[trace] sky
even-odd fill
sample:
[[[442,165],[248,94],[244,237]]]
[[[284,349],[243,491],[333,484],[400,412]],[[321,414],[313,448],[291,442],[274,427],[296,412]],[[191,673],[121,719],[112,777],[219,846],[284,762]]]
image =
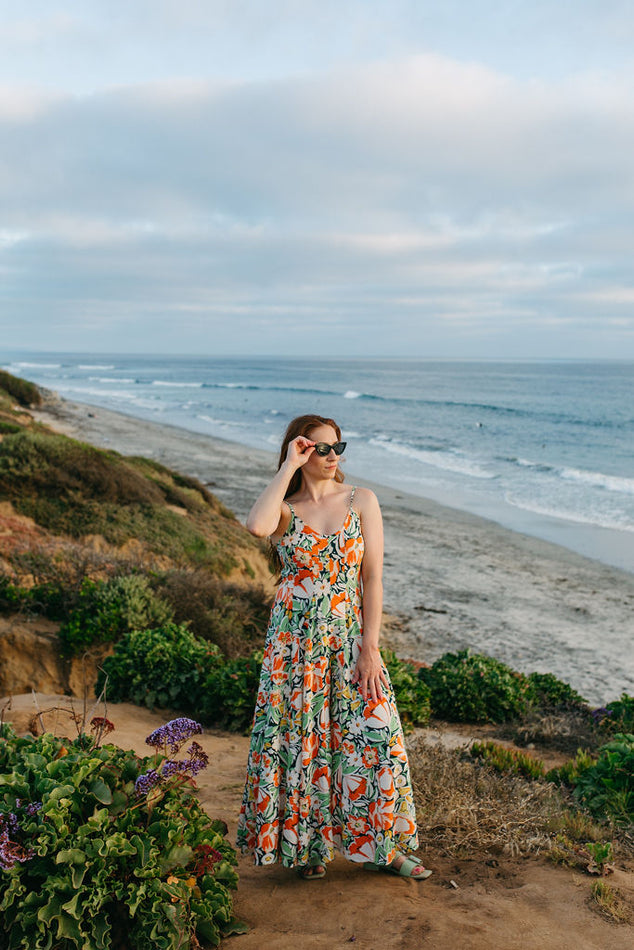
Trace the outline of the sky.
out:
[[[0,349],[229,355],[378,356],[530,358],[634,358],[634,4],[626,0],[188,0],[0,0]]]

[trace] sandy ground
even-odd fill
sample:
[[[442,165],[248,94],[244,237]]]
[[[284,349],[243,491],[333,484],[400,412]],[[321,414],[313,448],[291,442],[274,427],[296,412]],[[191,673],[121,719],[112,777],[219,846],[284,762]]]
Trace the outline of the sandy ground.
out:
[[[249,857],[239,857],[240,882],[234,910],[250,927],[250,933],[223,941],[225,950],[343,950],[352,946],[364,950],[503,950],[632,950],[634,933],[630,925],[606,921],[590,906],[591,877],[549,864],[544,858],[459,861],[428,855],[426,860],[435,874],[424,883],[364,871],[339,858],[329,865],[326,879],[310,882],[301,881],[294,873],[280,867],[254,868]],[[227,821],[230,837],[234,841],[244,778],[248,738],[210,730],[200,739],[210,757],[210,766],[198,778],[201,800],[209,814]],[[127,704],[109,704],[108,715],[117,727],[109,739],[144,756],[149,751],[143,739],[169,717]],[[33,697],[14,697],[6,717],[21,734],[34,710]],[[608,880],[634,905],[634,872],[619,869]],[[37,696],[42,710],[63,702],[62,697]],[[59,734],[64,734],[64,716],[55,723]]]
[[[385,638],[400,655],[430,662],[446,651],[468,648],[490,654],[522,671],[551,672],[572,684],[589,702],[600,706],[624,692],[634,693],[634,620],[634,574],[611,568],[550,543],[513,532],[484,519],[355,478],[356,483],[372,485],[381,501],[385,525],[385,609],[400,621],[385,631]],[[243,520],[251,505],[276,469],[275,455],[166,425],[152,423],[110,411],[52,397],[46,410],[34,415],[63,432],[125,454],[145,455],[200,479]]]

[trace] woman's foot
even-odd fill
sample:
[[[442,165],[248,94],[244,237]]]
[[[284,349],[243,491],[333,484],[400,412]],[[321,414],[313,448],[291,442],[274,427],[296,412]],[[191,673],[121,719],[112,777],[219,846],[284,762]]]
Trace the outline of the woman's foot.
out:
[[[397,875],[412,878],[416,880],[423,880],[429,877],[433,872],[414,860],[402,854],[397,854],[386,870]]]
[[[314,865],[308,865],[299,867],[297,872],[300,877],[305,880],[312,880],[325,877],[326,873],[326,867],[322,864],[316,864]]]
[[[417,880],[424,880],[431,876],[433,872],[422,865],[413,859],[401,853],[398,853],[389,865],[378,865],[371,862],[365,863],[364,868],[371,870],[377,870]]]

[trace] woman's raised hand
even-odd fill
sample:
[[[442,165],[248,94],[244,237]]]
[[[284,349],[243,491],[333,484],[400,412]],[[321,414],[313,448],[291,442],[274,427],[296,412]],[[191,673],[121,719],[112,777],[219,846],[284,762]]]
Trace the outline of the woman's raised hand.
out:
[[[289,443],[287,453],[286,460],[297,467],[302,467],[312,455],[314,451],[315,442],[303,436],[298,436]]]

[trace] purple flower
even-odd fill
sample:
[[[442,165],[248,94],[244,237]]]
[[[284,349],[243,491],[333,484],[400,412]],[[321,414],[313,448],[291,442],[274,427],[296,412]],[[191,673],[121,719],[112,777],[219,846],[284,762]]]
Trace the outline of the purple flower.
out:
[[[152,769],[147,772],[140,775],[135,782],[135,791],[138,796],[147,795],[151,790],[153,788],[160,783],[161,777],[155,769]]]
[[[195,740],[187,751],[189,758],[182,760],[168,760],[164,762],[161,769],[161,773],[163,777],[168,778],[177,774],[190,774],[194,776],[207,766],[209,760],[207,754]]]
[[[25,862],[34,856],[35,852],[33,849],[28,849],[16,842],[10,840],[8,828],[0,831],[0,868],[3,870],[9,870],[14,867],[16,863]]]
[[[42,806],[42,802],[33,802],[26,806],[25,812],[29,817],[33,817],[41,810]]]
[[[17,816],[14,812],[11,812],[0,815],[0,826],[8,835],[15,836],[19,833],[19,824]],[[16,803],[16,807],[19,807],[19,799]]]
[[[189,763],[189,770],[193,776],[195,775],[203,769],[207,767],[209,763],[209,756],[200,745],[200,744],[194,741],[186,753],[190,756]]]
[[[160,727],[151,733],[145,740],[147,744],[157,749],[168,748],[171,754],[176,754],[182,743],[194,735],[203,733],[202,726],[194,720],[183,717],[171,721]]]

